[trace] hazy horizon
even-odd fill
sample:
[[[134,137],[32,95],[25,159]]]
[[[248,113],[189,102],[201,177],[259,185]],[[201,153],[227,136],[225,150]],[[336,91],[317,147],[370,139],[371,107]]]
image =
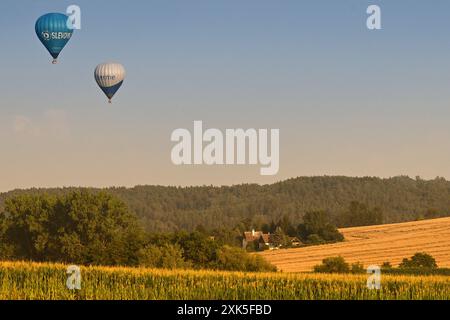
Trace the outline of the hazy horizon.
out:
[[[6,1],[0,1],[0,40],[5,46],[0,61],[2,71],[0,113],[0,192],[32,187],[87,186],[98,187],[148,185],[231,185],[245,183],[267,184],[299,176],[375,176],[384,178],[402,175],[432,179],[439,175],[450,180],[450,127],[447,122],[450,117],[450,42],[448,37],[450,1],[437,0],[430,4],[423,1],[350,0],[344,1],[247,0],[193,1],[120,1]],[[206,128],[273,128],[280,129],[280,170],[276,176],[260,176],[258,166],[174,166],[170,160],[172,130],[179,128],[193,129],[193,120],[202,120]],[[78,4],[82,11],[82,29],[76,31],[55,65],[35,35],[34,25],[38,17],[49,12],[63,12],[71,4]],[[127,70],[125,82],[110,106],[94,81],[93,72],[97,64],[111,60],[121,62]],[[366,28],[366,7],[371,4],[380,5],[382,12],[382,30],[370,31]]]

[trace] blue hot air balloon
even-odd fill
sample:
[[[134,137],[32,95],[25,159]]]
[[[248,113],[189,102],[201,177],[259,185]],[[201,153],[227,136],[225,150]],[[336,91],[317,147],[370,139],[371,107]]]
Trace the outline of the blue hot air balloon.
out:
[[[67,24],[68,16],[64,14],[58,13],[50,13],[42,16],[38,19],[35,25],[35,30],[38,37],[42,43],[46,48],[54,59],[52,64],[55,64],[59,55],[67,43],[70,39],[73,33],[73,29],[70,29]]]

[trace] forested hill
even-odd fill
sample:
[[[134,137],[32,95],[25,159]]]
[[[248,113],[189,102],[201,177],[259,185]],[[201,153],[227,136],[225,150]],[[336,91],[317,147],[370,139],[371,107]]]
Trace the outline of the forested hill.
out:
[[[207,229],[226,227],[231,228],[244,221],[248,225],[258,225],[287,216],[294,222],[300,222],[305,212],[312,210],[326,210],[334,217],[344,212],[352,201],[358,201],[372,208],[378,207],[383,211],[385,223],[409,221],[424,217],[430,210],[442,216],[450,216],[450,182],[442,178],[431,180],[413,179],[404,176],[385,179],[368,177],[362,178],[338,177],[326,177],[301,177],[269,185],[246,184],[227,187],[214,187],[210,186],[192,187],[137,186],[133,188],[112,188],[104,189],[125,201],[128,205],[141,219],[149,231],[193,230],[200,224]],[[0,194],[0,210],[5,199],[14,195],[26,193],[64,193],[77,188],[64,188],[62,189],[41,189],[17,190]]]

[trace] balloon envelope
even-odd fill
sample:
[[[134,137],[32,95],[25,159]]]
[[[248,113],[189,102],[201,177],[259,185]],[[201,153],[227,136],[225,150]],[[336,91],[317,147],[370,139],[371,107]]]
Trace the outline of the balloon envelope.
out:
[[[123,83],[125,76],[125,69],[121,64],[117,63],[102,63],[96,67],[94,74],[96,82],[111,102],[112,98],[121,86]]]
[[[70,39],[73,33],[73,30],[68,28],[67,24],[68,18],[65,14],[57,13],[50,13],[42,16],[38,19],[35,25],[35,30],[37,35],[39,39],[49,52],[54,59],[54,64],[57,58]]]

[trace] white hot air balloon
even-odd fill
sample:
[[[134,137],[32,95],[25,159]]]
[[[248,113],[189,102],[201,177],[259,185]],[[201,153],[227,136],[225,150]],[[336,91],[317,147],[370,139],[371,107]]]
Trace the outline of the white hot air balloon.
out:
[[[125,69],[121,64],[117,63],[102,63],[97,66],[94,73],[95,79],[98,85],[108,98],[110,104],[112,98],[121,86],[124,80],[125,76]]]

